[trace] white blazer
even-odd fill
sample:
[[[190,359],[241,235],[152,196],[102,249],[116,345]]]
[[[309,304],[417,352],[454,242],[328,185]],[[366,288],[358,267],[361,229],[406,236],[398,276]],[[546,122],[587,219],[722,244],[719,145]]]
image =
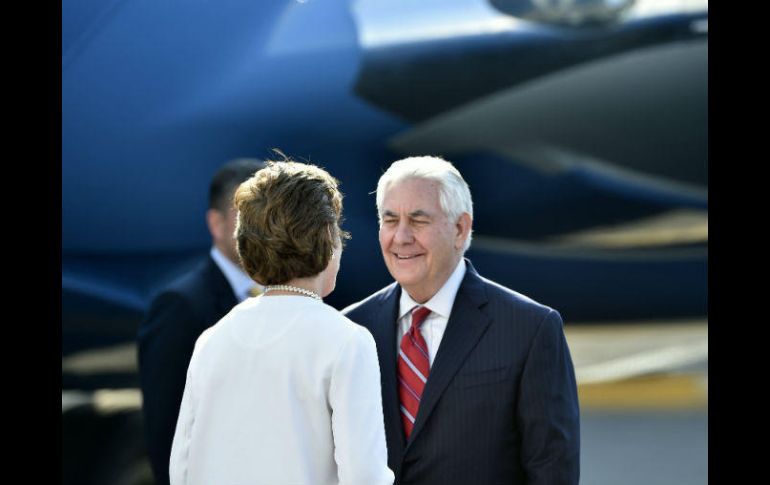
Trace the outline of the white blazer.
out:
[[[388,467],[381,399],[379,366],[374,341],[370,333],[324,303],[305,296],[262,296],[243,301],[199,337],[188,369],[186,384],[172,447],[169,472],[171,484],[243,485],[392,485],[395,476]]]

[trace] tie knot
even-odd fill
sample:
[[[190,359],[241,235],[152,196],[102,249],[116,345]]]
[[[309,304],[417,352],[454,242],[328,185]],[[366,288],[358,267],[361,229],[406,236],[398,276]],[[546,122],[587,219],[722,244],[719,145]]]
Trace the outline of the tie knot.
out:
[[[421,306],[412,311],[412,327],[417,328],[420,326],[425,319],[431,312],[431,310],[423,306]]]

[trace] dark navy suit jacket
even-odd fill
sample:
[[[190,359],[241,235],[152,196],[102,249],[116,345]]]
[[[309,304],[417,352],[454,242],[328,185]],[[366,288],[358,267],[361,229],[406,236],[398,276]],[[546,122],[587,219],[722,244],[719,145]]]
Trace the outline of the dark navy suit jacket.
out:
[[[237,304],[237,299],[224,275],[211,257],[207,256],[206,260],[196,268],[173,282],[155,297],[146,318],[139,328],[138,337],[138,359],[143,401],[144,424],[147,449],[157,484],[168,484],[170,451],[185,384],[188,365],[197,339],[203,331],[218,321]]]
[[[367,328],[375,338],[381,370],[381,386],[389,465],[396,475],[396,483],[402,485],[498,485],[531,484],[548,485],[577,484],[579,475],[579,410],[573,366],[558,312],[480,276],[466,258],[467,271],[457,294],[446,329],[430,372],[410,439],[405,441],[399,411],[396,370],[397,341],[396,322],[401,288],[395,283],[342,311],[352,320]]]

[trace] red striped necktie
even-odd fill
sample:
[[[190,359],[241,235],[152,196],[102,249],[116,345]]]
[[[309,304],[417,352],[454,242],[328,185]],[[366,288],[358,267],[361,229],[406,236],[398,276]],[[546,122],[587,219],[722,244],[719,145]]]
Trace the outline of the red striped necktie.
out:
[[[419,330],[420,325],[431,311],[425,307],[417,307],[412,313],[412,325],[402,338],[400,346],[397,371],[399,383],[398,389],[401,406],[400,405],[401,416],[406,438],[408,439],[413,429],[422,394],[429,374],[430,366],[427,345]]]

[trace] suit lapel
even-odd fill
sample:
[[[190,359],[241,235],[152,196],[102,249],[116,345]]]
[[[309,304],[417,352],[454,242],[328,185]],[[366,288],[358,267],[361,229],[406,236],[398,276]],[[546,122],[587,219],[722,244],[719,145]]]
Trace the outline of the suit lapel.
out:
[[[217,314],[216,321],[228,313],[238,302],[233,290],[224,274],[212,258],[208,256],[206,271],[209,273],[209,277],[212,284],[212,288],[214,296],[214,303]]]
[[[390,450],[392,455],[400,457],[405,445],[404,436],[400,415],[400,405],[397,391],[396,338],[396,325],[400,295],[400,285],[394,284],[382,297],[381,303],[375,320],[379,324],[372,326],[372,333],[378,349],[383,349],[379,356],[382,379],[383,410],[386,435],[391,446],[395,445],[397,449]]]
[[[490,318],[480,311],[480,307],[487,301],[483,282],[466,258],[467,270],[455,299],[448,323],[423,393],[414,427],[407,445],[407,450],[420,432],[442,394],[471,351],[485,331],[490,322]]]

